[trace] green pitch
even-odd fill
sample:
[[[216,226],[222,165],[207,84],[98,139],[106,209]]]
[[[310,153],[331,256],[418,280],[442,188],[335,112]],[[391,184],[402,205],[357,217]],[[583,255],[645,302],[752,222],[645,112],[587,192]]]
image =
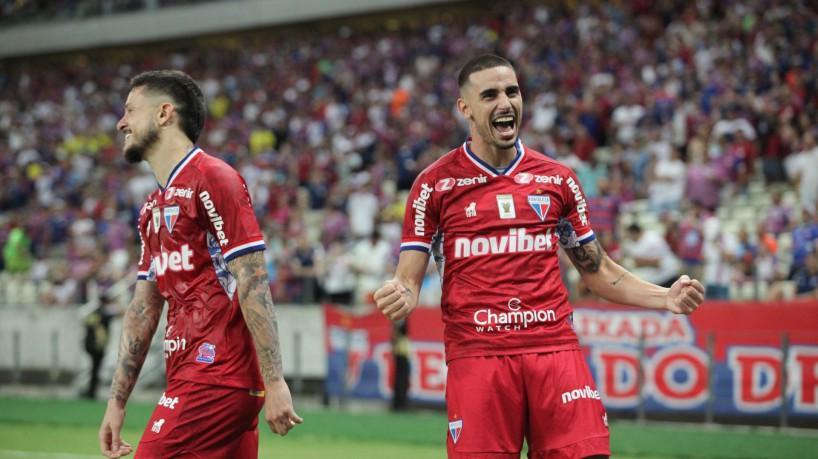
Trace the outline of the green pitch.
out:
[[[348,413],[340,410],[298,410],[305,422],[286,437],[278,437],[261,428],[260,458],[291,457],[302,459],[346,458],[363,459],[445,459],[446,418],[444,413],[422,412],[403,414],[381,413]],[[674,458],[743,459],[795,458],[818,457],[818,431],[791,430],[780,432],[768,429],[732,428],[727,427],[709,428],[699,425],[639,424],[620,422],[611,424],[613,457],[627,459],[670,459]],[[0,397],[0,459],[87,459],[101,457],[96,438],[97,429],[105,408],[104,403],[81,400],[49,400]],[[123,438],[136,446],[153,407],[151,404],[129,403]]]

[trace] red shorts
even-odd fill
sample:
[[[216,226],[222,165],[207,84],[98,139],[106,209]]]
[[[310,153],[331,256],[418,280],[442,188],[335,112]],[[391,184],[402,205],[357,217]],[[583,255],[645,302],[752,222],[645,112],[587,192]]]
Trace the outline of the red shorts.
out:
[[[449,363],[446,392],[449,427],[447,442],[448,457],[460,459],[519,459],[524,438],[528,441],[529,459],[578,458],[595,455],[610,455],[609,436],[607,416],[582,352],[577,350],[538,354],[466,358],[456,359]]]
[[[264,403],[263,395],[253,395],[249,390],[205,385],[187,381],[171,381],[158,403],[144,432],[135,454],[134,459],[198,458],[207,459],[254,459],[258,457],[258,417]]]

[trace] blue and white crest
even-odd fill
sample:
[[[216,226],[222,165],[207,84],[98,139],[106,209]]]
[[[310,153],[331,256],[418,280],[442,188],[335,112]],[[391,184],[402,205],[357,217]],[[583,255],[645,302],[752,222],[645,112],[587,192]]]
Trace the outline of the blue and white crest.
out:
[[[537,214],[542,221],[544,221],[550,208],[550,196],[538,195],[528,195],[528,201],[531,206]]]
[[[215,350],[215,345],[207,343],[204,343],[198,347],[198,354],[196,358],[197,362],[207,363],[209,364],[214,362],[216,353]]]
[[[463,422],[461,418],[461,420],[449,421],[449,430],[452,437],[454,443],[456,444],[458,441],[462,431]]]
[[[164,207],[163,211],[164,221],[169,233],[172,232],[173,227],[178,219],[180,208],[177,204],[173,206]]]

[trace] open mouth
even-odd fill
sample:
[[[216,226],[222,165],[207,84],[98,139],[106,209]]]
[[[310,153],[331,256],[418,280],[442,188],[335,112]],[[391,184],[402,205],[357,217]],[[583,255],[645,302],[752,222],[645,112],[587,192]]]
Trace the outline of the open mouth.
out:
[[[492,125],[497,132],[501,135],[505,137],[512,136],[515,130],[515,118],[511,115],[504,115],[496,118],[492,121]]]

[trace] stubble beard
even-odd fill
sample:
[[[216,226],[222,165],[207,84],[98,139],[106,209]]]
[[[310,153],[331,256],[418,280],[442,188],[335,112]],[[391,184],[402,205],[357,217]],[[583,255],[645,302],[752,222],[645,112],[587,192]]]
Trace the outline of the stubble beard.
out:
[[[146,152],[158,142],[159,138],[159,130],[156,128],[151,128],[145,135],[141,142],[136,142],[124,148],[123,155],[126,161],[131,164],[137,164],[144,160],[146,155]]]

